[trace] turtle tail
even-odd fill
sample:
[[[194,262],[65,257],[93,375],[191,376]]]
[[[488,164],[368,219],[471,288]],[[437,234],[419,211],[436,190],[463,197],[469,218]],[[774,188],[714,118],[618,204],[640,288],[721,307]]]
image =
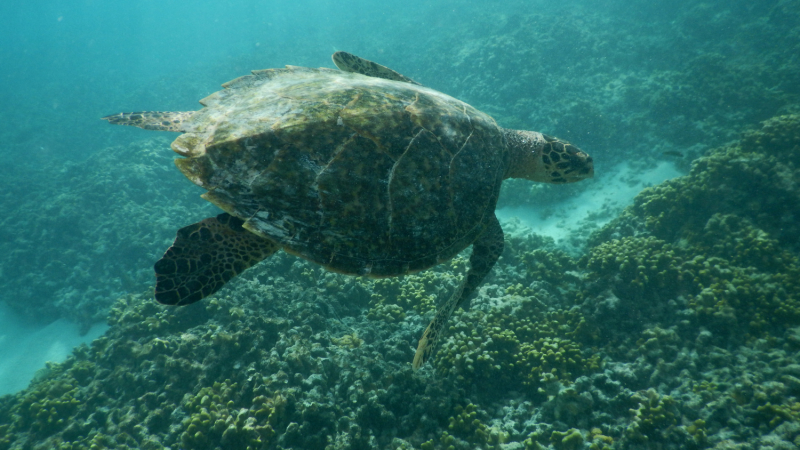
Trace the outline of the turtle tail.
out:
[[[183,125],[196,111],[175,112],[157,111],[151,111],[149,112],[136,112],[120,113],[103,117],[102,120],[108,120],[110,124],[133,126],[149,130],[183,132],[188,131]]]

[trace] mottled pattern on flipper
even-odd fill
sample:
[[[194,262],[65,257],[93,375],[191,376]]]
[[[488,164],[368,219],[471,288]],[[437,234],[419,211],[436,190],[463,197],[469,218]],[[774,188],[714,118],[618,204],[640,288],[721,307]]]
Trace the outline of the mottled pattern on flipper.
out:
[[[338,51],[332,55],[332,59],[335,65],[341,70],[347,72],[351,72],[374,77],[420,85],[421,84],[387,67],[346,52]]]
[[[149,130],[168,131],[181,132],[188,131],[183,126],[184,122],[188,120],[196,111],[173,112],[161,111],[149,111],[147,112],[136,112],[120,113],[103,117],[102,120],[107,120],[110,124],[133,126]]]
[[[266,258],[279,249],[278,245],[272,241],[258,236],[242,228],[243,220],[224,213],[180,229],[173,244],[155,265],[156,279],[155,297],[160,303],[170,305],[186,305],[200,300],[217,291],[228,281],[241,272]]]
[[[417,350],[413,360],[412,366],[414,370],[419,369],[430,357],[433,353],[439,337],[453,312],[457,307],[465,303],[480,285],[485,277],[489,273],[503,251],[504,245],[504,235],[501,227],[496,217],[492,216],[485,230],[474,243],[470,260],[470,267],[464,279],[449,300],[438,309],[433,319],[424,332],[419,342]]]

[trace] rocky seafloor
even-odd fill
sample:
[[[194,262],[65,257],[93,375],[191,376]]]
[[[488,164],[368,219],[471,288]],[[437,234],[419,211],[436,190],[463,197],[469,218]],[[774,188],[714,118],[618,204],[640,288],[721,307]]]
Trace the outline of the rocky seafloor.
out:
[[[779,115],[695,160],[689,174],[643,190],[621,215],[593,234],[583,255],[566,254],[550,241],[520,226],[506,223],[507,243],[503,256],[468,309],[457,311],[433,361],[415,373],[410,364],[416,344],[438,301],[450,293],[467,264],[463,256],[418,275],[376,281],[333,274],[291,256],[279,255],[253,267],[215,296],[185,308],[167,308],[154,303],[149,289],[117,298],[109,316],[110,331],[89,346],[79,347],[65,363],[49,365],[24,392],[0,398],[0,450],[13,449],[445,449],[794,449],[800,444],[800,309],[800,115]]]

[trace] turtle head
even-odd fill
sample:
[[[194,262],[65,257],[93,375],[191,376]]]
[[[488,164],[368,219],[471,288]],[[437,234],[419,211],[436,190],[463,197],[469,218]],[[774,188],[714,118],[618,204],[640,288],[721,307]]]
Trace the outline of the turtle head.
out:
[[[592,158],[570,143],[541,133],[521,130],[505,130],[508,147],[511,155],[505,178],[522,178],[534,181],[560,184],[579,181],[593,176],[594,171]]]

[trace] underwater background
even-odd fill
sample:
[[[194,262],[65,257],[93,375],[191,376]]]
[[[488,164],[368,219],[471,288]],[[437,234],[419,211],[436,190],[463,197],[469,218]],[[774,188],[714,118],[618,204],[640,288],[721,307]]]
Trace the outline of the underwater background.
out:
[[[0,396],[0,449],[554,449],[792,449],[800,447],[800,0],[402,1],[170,1],[104,2],[81,0],[0,3]],[[446,300],[465,271],[469,252],[418,275],[376,280],[339,275],[281,253],[246,271],[213,296],[186,308],[166,308],[153,301],[153,264],[171,243],[178,228],[219,213],[175,167],[169,145],[177,134],[110,126],[99,118],[122,111],[199,109],[198,101],[249,70],[291,66],[334,67],[329,56],[339,49],[373,60],[492,115],[502,127],[540,131],[572,142],[594,157],[596,178],[565,186],[506,180],[498,205],[507,247],[467,310],[457,310],[432,361],[415,373],[410,365],[418,340],[439,302]]]

